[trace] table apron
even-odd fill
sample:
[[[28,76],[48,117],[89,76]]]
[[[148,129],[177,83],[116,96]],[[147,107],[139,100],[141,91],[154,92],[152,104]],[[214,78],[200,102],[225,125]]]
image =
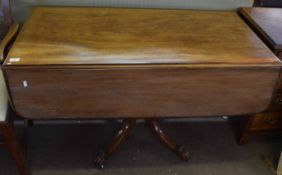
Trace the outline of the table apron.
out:
[[[35,119],[57,119],[80,118],[117,118],[162,117],[186,117],[224,115],[238,115],[255,113],[263,111],[269,105],[279,74],[279,68],[273,68],[269,67],[265,68],[170,68],[148,69],[119,69],[115,70],[69,69],[5,69],[5,73],[13,105],[18,114],[26,118]]]

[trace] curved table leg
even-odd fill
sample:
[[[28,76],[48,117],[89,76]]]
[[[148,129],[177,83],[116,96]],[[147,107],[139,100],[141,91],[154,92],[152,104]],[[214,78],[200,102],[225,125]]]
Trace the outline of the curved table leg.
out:
[[[104,163],[117,149],[122,143],[126,140],[133,129],[135,125],[136,121],[136,119],[124,119],[122,123],[122,125],[120,129],[115,136],[111,143],[107,148],[105,151],[100,152],[97,156],[94,161],[94,163],[97,167],[101,169],[104,168]]]
[[[152,133],[163,145],[167,147],[174,152],[177,156],[181,158],[182,160],[187,161],[190,159],[191,155],[185,148],[184,146],[175,144],[175,142],[167,135],[164,132],[161,128],[157,119],[146,119],[146,123]]]

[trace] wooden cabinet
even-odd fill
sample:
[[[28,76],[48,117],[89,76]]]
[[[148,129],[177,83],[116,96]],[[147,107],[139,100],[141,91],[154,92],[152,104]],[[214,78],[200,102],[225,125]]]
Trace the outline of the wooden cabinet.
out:
[[[252,122],[252,124],[250,128],[251,131],[261,131],[277,129],[281,129],[282,121],[281,113],[275,112],[264,112],[266,113],[262,113],[255,115],[255,116]]]
[[[269,47],[277,57],[278,57],[282,60],[282,8],[262,8],[256,7],[254,8],[243,8],[239,10],[239,13],[245,21]],[[278,83],[274,94],[273,95],[272,101],[269,106],[264,112],[251,116],[249,120],[245,124],[243,131],[239,139],[239,143],[243,144],[247,142],[251,134],[257,132],[266,132],[274,131],[282,129],[282,79],[281,76]]]

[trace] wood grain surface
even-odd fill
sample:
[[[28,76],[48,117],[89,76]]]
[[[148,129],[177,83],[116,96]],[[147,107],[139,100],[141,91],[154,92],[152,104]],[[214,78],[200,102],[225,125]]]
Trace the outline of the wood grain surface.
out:
[[[248,23],[255,28],[266,41],[274,51],[276,53],[282,52],[282,9],[280,8],[261,8],[258,7],[254,8],[242,8],[240,9],[240,13],[245,17]]]
[[[7,70],[10,90],[16,111],[22,116],[33,119],[64,118],[135,118],[158,117],[182,117],[201,116],[224,115],[236,115],[256,113],[265,109],[270,103],[271,97],[279,72],[279,68],[190,68],[182,67],[168,68],[151,68],[127,69],[123,68],[101,69],[44,69],[40,68],[30,69],[11,69]],[[24,87],[23,81],[26,81],[26,87]]]
[[[280,72],[281,64],[279,60],[248,27],[235,12],[199,11],[179,10],[79,8],[65,8],[41,7],[35,9],[19,35],[4,65],[4,70],[12,101],[13,106],[17,112],[25,118],[38,119],[79,118],[135,118],[158,117],[178,117],[251,114],[263,111],[268,106]]]
[[[238,16],[235,12],[209,11],[173,10],[141,9],[121,9],[89,8],[39,7],[34,9],[32,14],[21,31],[5,63],[7,65],[60,65],[123,64],[207,64],[211,65],[215,64],[242,65],[248,65],[277,64],[278,62],[273,55],[258,38]],[[14,58],[20,58],[20,61],[10,61]]]

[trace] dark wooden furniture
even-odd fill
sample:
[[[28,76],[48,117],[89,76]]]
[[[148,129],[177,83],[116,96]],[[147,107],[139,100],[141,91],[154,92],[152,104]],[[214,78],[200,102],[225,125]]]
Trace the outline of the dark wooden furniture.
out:
[[[235,12],[174,10],[140,9],[78,8],[50,7],[39,7],[33,9],[32,14],[23,27],[5,61],[4,66],[5,75],[10,93],[11,101],[16,112],[25,118],[34,119],[51,119],[120,118],[124,119],[121,129],[109,147],[94,160],[96,164],[102,168],[105,161],[127,137],[132,129],[137,118],[144,118],[154,135],[163,143],[185,160],[189,158],[189,154],[182,146],[178,146],[165,134],[158,124],[157,118],[226,115],[238,115],[258,113],[264,110],[269,104],[281,67],[281,63],[252,31],[248,27]]]
[[[254,2],[254,6],[259,7],[282,7],[282,1],[280,0],[255,0]]]
[[[4,121],[0,121],[0,136],[4,139],[4,143],[0,143],[0,147],[3,147],[9,150],[10,153],[14,159],[16,163],[18,170],[21,175],[30,175],[30,172],[28,167],[26,161],[24,153],[17,140],[17,139],[14,128],[13,121],[11,120],[11,116],[8,116]]]
[[[4,142],[0,143],[0,147],[3,147],[9,150],[10,153],[14,159],[21,175],[30,175],[30,172],[26,162],[25,157],[20,146],[19,146],[14,129],[13,118],[13,111],[9,108],[7,90],[6,91],[5,79],[4,81],[2,70],[0,70],[0,108],[0,135]],[[0,51],[1,55],[0,56],[0,62],[2,63],[8,52],[11,42],[17,34],[19,26],[18,24],[13,22],[10,5],[10,0],[2,0],[1,16],[4,18],[4,25],[1,32],[4,36],[1,38]]]
[[[258,35],[281,60],[282,58],[282,8],[240,8],[239,13],[246,22]],[[266,112],[261,113],[251,116],[243,127],[242,133],[239,139],[239,143],[242,144],[246,143],[249,139],[249,137],[252,133],[265,131],[282,130],[282,92],[281,79],[278,85],[270,105],[265,111]]]

